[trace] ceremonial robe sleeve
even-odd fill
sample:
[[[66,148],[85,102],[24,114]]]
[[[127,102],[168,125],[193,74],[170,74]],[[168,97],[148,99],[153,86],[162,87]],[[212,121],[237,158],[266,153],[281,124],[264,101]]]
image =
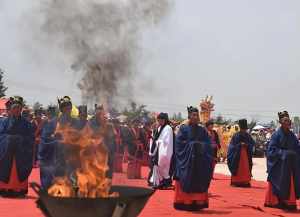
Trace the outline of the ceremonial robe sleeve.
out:
[[[158,165],[163,168],[165,168],[169,171],[170,163],[173,153],[173,131],[171,127],[170,126],[166,126],[160,136],[158,140],[157,139],[157,144],[159,148],[159,160]]]
[[[54,159],[56,140],[54,137],[54,135],[56,127],[56,122],[54,121],[46,123],[45,123],[42,129],[41,138],[41,142],[39,146],[38,147],[38,159],[43,162],[43,161],[47,161],[49,162]]]
[[[2,160],[5,156],[8,150],[8,136],[6,128],[7,126],[7,120],[3,119],[1,119],[0,122],[0,160]]]
[[[268,146],[267,152],[267,156],[268,160],[267,163],[268,171],[269,173],[271,169],[280,159],[283,153],[283,150],[279,148],[280,144],[280,135],[279,130],[272,135],[272,136]]]
[[[241,145],[238,134],[237,134],[233,136],[231,140],[228,148],[227,161],[228,167],[232,175],[236,175],[239,164],[240,159]]]
[[[207,192],[212,176],[212,161],[213,159],[212,154],[212,150],[209,137],[207,133],[204,129],[198,128],[198,135],[200,135],[200,140],[192,140],[190,136],[191,132],[191,129],[187,126],[182,125],[176,137],[175,149],[176,163],[176,179],[179,180],[182,190],[187,193],[202,193]]]
[[[16,160],[17,168],[19,176],[19,180],[22,181],[26,180],[29,176],[32,170],[33,164],[33,149],[35,141],[35,133],[34,128],[32,124],[25,120],[22,120],[22,134],[18,135],[20,136],[20,140],[16,144]]]

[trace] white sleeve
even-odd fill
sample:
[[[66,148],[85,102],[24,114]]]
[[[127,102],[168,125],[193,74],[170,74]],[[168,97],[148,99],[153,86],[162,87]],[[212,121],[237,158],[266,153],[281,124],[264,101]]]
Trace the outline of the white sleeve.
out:
[[[159,145],[159,165],[163,166],[169,166],[173,153],[173,131],[171,127],[167,125],[161,134],[158,141],[157,141]]]

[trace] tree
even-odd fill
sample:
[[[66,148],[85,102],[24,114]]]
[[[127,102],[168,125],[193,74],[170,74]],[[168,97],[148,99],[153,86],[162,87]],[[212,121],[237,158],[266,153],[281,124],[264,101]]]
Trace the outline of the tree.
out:
[[[133,102],[130,104],[130,108],[125,108],[122,113],[123,115],[127,116],[128,120],[130,121],[134,119],[139,118],[137,119],[149,118],[150,111],[146,110],[146,105],[137,105],[137,103]]]
[[[273,129],[275,129],[277,125],[275,121],[273,120],[269,123],[269,127]]]
[[[222,115],[218,115],[215,119],[215,121],[214,119],[215,124],[221,125],[225,124],[225,120]]]
[[[217,117],[213,119],[215,123],[215,124],[220,125],[227,125],[232,124],[232,120],[231,119],[227,119],[222,116],[223,115],[218,115]]]
[[[181,112],[179,112],[177,116],[178,120],[180,121],[184,121],[184,119]]]
[[[295,133],[299,133],[300,129],[300,118],[298,117],[294,117],[293,124],[294,129]]]
[[[6,96],[6,92],[8,88],[4,85],[3,76],[4,72],[0,67],[0,97],[2,97]]]
[[[181,112],[177,113],[173,113],[175,114],[171,117],[172,120],[180,122],[184,121],[184,119]]]
[[[109,112],[112,118],[113,117],[114,118],[119,116],[120,114],[120,112],[115,108],[111,108]]]

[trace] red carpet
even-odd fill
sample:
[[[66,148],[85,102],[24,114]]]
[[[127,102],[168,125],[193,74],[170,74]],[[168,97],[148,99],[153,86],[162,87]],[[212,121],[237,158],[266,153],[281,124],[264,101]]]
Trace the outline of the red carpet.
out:
[[[213,181],[210,190],[210,208],[206,210],[197,213],[181,212],[174,210],[172,206],[174,191],[157,191],[151,199],[139,217],[147,217],[170,216],[174,217],[197,216],[201,213],[201,216],[217,216],[234,217],[253,216],[257,217],[264,216],[277,216],[281,217],[288,216],[300,216],[300,211],[294,213],[290,213],[279,210],[267,208],[263,208],[266,187],[266,183],[262,182],[252,181],[252,189],[247,189],[233,188],[229,186],[230,178],[222,175],[216,175],[216,180]],[[42,217],[42,214],[35,205],[36,195],[31,189],[28,198],[24,199],[0,199],[0,217]],[[146,186],[146,180],[127,180],[124,174],[116,174],[114,181],[116,183],[126,185],[131,185]],[[31,175],[31,181],[39,181],[39,176],[38,171],[36,168]],[[145,178],[147,173],[147,169],[144,169],[143,173]],[[298,203],[298,207],[300,207],[300,203]]]

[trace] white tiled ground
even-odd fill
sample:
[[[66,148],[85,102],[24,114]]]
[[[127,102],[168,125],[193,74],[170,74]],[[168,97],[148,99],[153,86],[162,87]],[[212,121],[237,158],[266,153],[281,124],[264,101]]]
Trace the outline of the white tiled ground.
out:
[[[265,181],[267,180],[266,165],[266,159],[264,158],[254,158],[253,161],[254,165],[253,166],[252,172],[253,176],[253,179],[260,181]],[[228,169],[227,164],[223,163],[222,164],[218,164],[215,169],[215,173],[218,173],[226,175],[230,175],[230,173]]]

